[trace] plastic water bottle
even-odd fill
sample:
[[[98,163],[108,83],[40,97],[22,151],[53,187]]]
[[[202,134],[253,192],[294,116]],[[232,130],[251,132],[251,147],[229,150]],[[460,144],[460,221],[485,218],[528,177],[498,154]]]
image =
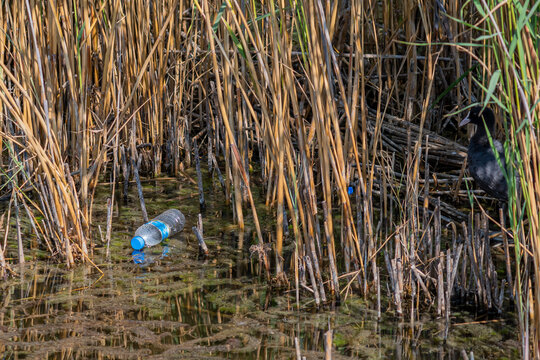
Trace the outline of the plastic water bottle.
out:
[[[179,232],[184,228],[185,222],[185,216],[178,210],[174,209],[170,209],[140,227],[136,230],[135,235],[131,240],[132,249],[139,250],[146,246],[149,247],[159,244],[165,239]]]

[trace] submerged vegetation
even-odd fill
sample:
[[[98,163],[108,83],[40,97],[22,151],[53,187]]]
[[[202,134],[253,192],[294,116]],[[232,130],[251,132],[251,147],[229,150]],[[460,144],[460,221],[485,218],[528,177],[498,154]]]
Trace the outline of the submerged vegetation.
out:
[[[433,310],[450,325],[451,307],[457,300],[499,313],[515,305],[523,358],[540,357],[540,151],[538,147],[540,103],[539,2],[479,0],[469,1],[262,1],[56,1],[26,0],[0,3],[0,73],[1,199],[5,204],[0,221],[0,273],[10,275],[14,262],[24,263],[29,247],[38,247],[70,267],[77,261],[91,262],[98,235],[93,219],[94,195],[98,183],[110,183],[109,210],[122,192],[126,202],[130,178],[138,182],[143,217],[147,217],[139,176],[186,176],[185,170],[206,160],[208,173],[217,177],[240,230],[253,223],[255,239],[252,249],[272,283],[294,289],[297,301],[310,298],[318,305],[331,301],[340,302],[352,292],[373,299],[379,315],[383,306],[414,323],[422,311]],[[473,103],[488,104],[495,110],[500,138],[504,138],[510,201],[501,211],[495,210],[466,174],[466,139],[456,126]],[[267,234],[262,232],[257,205],[263,200],[275,216],[275,230]],[[108,212],[104,242],[111,238],[112,210]],[[22,238],[23,221],[34,234],[30,241]],[[489,246],[500,239],[501,249]]]

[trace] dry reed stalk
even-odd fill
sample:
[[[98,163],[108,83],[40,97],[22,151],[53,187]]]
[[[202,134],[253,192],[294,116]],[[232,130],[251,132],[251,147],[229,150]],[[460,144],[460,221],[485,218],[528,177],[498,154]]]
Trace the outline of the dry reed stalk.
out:
[[[202,212],[205,208],[205,202],[204,195],[203,182],[200,164],[199,149],[198,145],[196,140],[194,140],[193,144],[195,156],[196,169],[197,177],[197,181],[199,192],[199,206]]]
[[[7,271],[11,270],[10,269],[10,268],[6,262],[4,252],[4,247],[0,242],[0,277],[4,278]],[[4,215],[3,213],[0,219],[0,228],[4,227],[3,226]]]
[[[512,271],[512,267],[510,261],[511,261],[508,238],[506,231],[505,222],[505,215],[501,207],[499,210],[499,216],[501,227],[501,232],[503,239],[505,258],[506,269],[507,281],[509,285],[510,291],[510,296],[513,301],[514,298],[514,291]]]
[[[438,253],[437,283],[437,315],[442,316],[446,312],[445,310],[446,306],[444,288],[444,268],[445,260],[444,262],[445,257],[443,252]]]
[[[209,251],[207,246],[204,240],[202,233],[198,227],[195,226],[191,228],[193,232],[196,236],[199,244],[199,249],[200,253],[206,256],[209,254]]]
[[[294,338],[295,350],[297,360],[302,360],[301,352],[300,347],[299,341],[298,337],[295,336]]]
[[[13,199],[14,199],[15,218],[16,226],[16,233],[18,249],[18,254],[19,264],[24,264],[25,262],[24,255],[24,251],[21,234],[21,229],[19,211],[19,205],[17,195],[15,195]]]
[[[6,262],[5,261],[4,251],[6,250],[7,246],[7,241],[10,229],[9,222],[10,224],[11,214],[11,210],[13,202],[13,197],[14,193],[12,193],[12,198],[11,198],[8,206],[7,213],[6,225],[4,233],[3,245],[1,245],[3,250],[2,253],[2,260],[3,258],[2,267],[2,271],[3,271],[9,268]],[[4,212],[1,219],[3,223],[5,213],[6,212]]]
[[[123,189],[123,196],[124,204],[127,204],[128,200],[129,180],[129,170],[128,165],[129,163],[127,159],[127,152],[126,148],[122,145],[121,149],[122,167],[124,184]]]
[[[109,197],[111,198],[107,198],[107,220],[106,233],[105,240],[107,245],[106,256],[110,256],[110,243],[112,228],[112,221],[113,211],[114,197]],[[113,181],[113,185],[114,187],[114,183]]]
[[[49,241],[47,237],[43,237],[39,234],[43,234],[43,230],[41,226],[36,218],[27,205],[24,197],[22,197],[22,203],[26,213],[30,221],[31,225],[32,228],[36,236],[38,243],[38,244],[44,242],[46,246],[48,251],[51,253],[53,252]]]
[[[313,293],[315,301],[316,307],[320,306],[321,300],[318,288],[316,279],[315,277],[311,259],[309,255],[305,255],[307,256],[304,256],[304,262],[308,271],[311,282],[311,289]]]
[[[142,157],[138,154],[136,150],[132,152],[132,157],[131,161],[133,172],[134,177],[137,187],[138,195],[140,203],[144,223],[147,223],[149,220],[146,208],[144,199],[143,190],[139,175],[139,170],[141,163]]]
[[[325,332],[324,336],[325,360],[332,360],[332,349],[333,335],[333,331],[334,330],[330,329],[329,330]]]

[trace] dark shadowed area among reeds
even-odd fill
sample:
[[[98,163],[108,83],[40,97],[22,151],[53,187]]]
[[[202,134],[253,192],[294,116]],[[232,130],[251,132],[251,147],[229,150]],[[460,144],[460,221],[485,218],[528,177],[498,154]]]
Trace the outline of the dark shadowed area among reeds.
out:
[[[1,200],[5,205],[0,220],[0,272],[8,276],[14,263],[25,261],[25,252],[36,246],[70,266],[79,261],[91,263],[94,244],[92,210],[94,190],[99,182],[111,182],[110,209],[116,192],[127,194],[130,179],[167,174],[181,177],[185,168],[204,166],[221,180],[224,197],[229,201],[240,229],[252,222],[259,242],[252,247],[272,283],[295,289],[297,301],[311,297],[318,306],[354,293],[373,298],[380,313],[382,304],[413,323],[422,311],[434,311],[449,324],[452,307],[457,301],[500,312],[516,307],[523,358],[540,358],[540,194],[538,145],[540,105],[539,63],[540,1],[353,1],[220,1],[20,0],[0,3],[0,72]],[[472,103],[489,103],[498,117],[498,137],[504,140],[511,199],[502,211],[477,188],[465,171],[467,135],[456,126]],[[275,214],[275,232],[263,234],[256,205],[265,202]],[[23,218],[34,235],[29,242],[21,235]],[[253,188],[263,186],[265,198],[254,198]],[[105,237],[110,238],[110,214]],[[521,192],[516,184],[516,174],[521,180]],[[139,186],[144,217],[144,200]]]

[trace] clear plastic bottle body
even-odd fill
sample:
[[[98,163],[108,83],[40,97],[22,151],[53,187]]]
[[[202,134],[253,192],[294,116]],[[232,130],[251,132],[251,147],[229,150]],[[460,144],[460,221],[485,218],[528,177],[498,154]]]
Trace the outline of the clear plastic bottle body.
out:
[[[171,236],[179,232],[184,228],[185,224],[185,218],[183,214],[179,210],[175,209],[171,209],[164,212],[151,221],[160,221],[166,224],[169,228],[170,233],[169,236]]]
[[[147,247],[153,246],[158,244],[165,239],[179,232],[184,228],[185,222],[185,216],[178,210],[174,209],[170,209],[161,214],[147,223],[139,227],[131,241],[131,245],[135,250],[139,250],[146,246]]]

